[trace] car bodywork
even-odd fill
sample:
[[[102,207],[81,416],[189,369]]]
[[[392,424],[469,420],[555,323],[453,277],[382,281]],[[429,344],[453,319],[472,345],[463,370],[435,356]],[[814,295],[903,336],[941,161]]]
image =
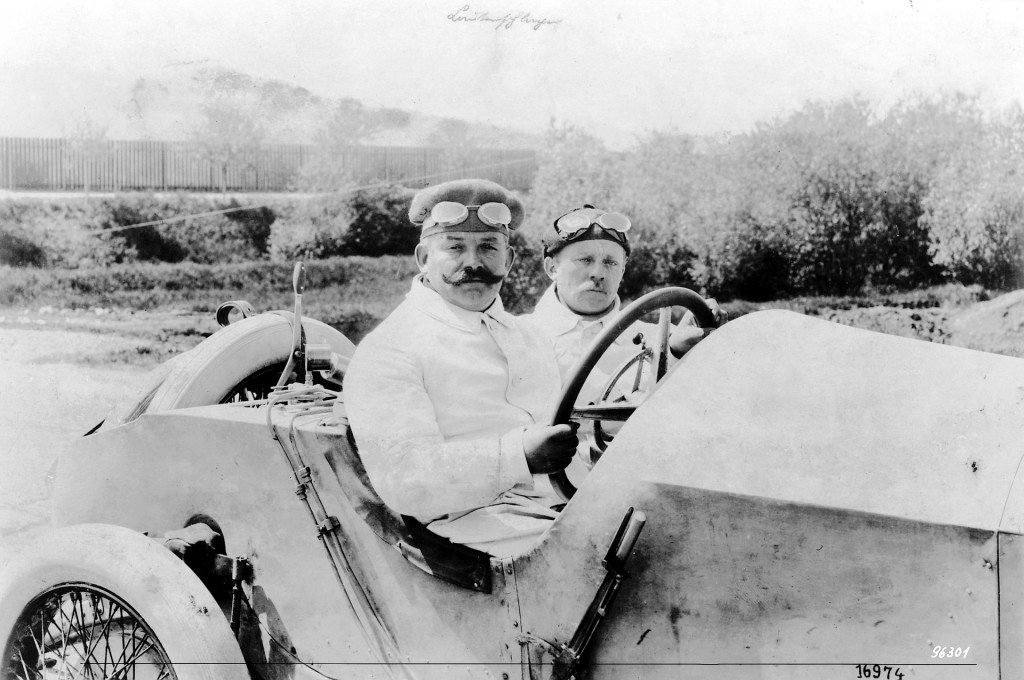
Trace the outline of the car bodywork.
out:
[[[531,551],[513,558],[477,560],[459,585],[441,577],[445,566],[397,540],[381,540],[393,518],[364,496],[366,484],[339,405],[304,412],[302,407],[204,406],[142,416],[132,423],[77,440],[61,455],[52,498],[54,524],[111,523],[142,531],[176,527],[199,512],[218,521],[230,555],[244,556],[254,568],[239,638],[254,677],[548,678],[566,672],[559,657],[609,573],[602,561],[627,508],[644,511],[648,520],[625,567],[629,573],[574,673],[592,678],[853,678],[878,667],[921,678],[1024,678],[1024,502],[1020,466],[1024,449],[1024,361],[848,328],[792,313],[773,311],[751,314],[724,325],[682,359],[627,422],[548,532]],[[303,501],[309,486],[323,503],[322,518]],[[939,648],[969,648],[966,656],[937,656]],[[330,556],[326,533],[335,537],[341,556]]]

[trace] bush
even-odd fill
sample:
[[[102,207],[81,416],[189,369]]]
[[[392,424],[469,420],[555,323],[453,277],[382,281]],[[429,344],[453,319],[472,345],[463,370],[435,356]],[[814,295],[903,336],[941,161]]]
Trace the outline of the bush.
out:
[[[150,262],[192,262],[208,264],[259,260],[269,256],[276,260],[321,259],[346,255],[411,255],[419,234],[408,222],[407,208],[413,192],[394,185],[378,190],[364,190],[351,195],[337,193],[310,199],[299,198],[269,206],[244,207],[236,200],[182,195],[161,198],[150,194],[126,194],[104,199],[49,201],[6,201],[0,204],[0,262],[14,266],[69,267]]]
[[[336,193],[310,200],[291,210],[275,224],[271,238],[270,252],[273,259],[322,258],[338,256],[412,255],[420,234],[408,221],[408,206],[414,192],[393,184],[382,189],[358,191],[351,195]]]
[[[351,219],[347,233],[343,237],[343,255],[354,256],[408,255],[412,253],[419,240],[419,230],[410,223],[408,216],[409,205],[415,192],[396,185],[392,185],[382,189],[358,191],[351,198],[349,204]]]
[[[277,217],[274,211],[265,205],[256,208],[239,210],[234,210],[226,214],[227,218],[238,226],[248,242],[258,257],[267,255],[269,251],[269,243],[272,227]],[[236,200],[232,198],[230,207],[240,207]]]
[[[99,224],[100,229],[111,230],[110,239],[122,239],[135,257],[120,259],[115,261],[197,262],[202,263],[237,262],[258,259],[266,255],[270,229],[275,217],[272,211],[262,208],[239,210],[240,204],[234,199],[223,202],[179,195],[171,198],[159,198],[149,195],[129,195],[101,201],[98,210],[109,213]],[[174,220],[162,224],[140,227],[133,226],[163,220]],[[217,214],[203,214],[230,210]]]
[[[84,267],[76,269],[25,269],[4,268],[0,277],[0,304],[9,306],[35,304],[77,308],[108,306],[145,310],[160,306],[178,306],[199,311],[211,311],[227,299],[243,297],[261,309],[292,308],[292,262],[256,262],[208,264],[190,263],[135,263],[101,267]],[[417,270],[413,258],[384,257],[378,258],[350,257],[306,262],[305,290],[321,305],[356,305],[376,309],[381,301],[391,304],[405,294],[410,280]]]
[[[0,238],[5,245],[3,261],[21,266],[63,266],[70,267],[145,261],[160,262],[234,262],[261,258],[266,255],[271,226],[276,217],[274,210],[263,207],[239,211],[239,202],[185,196],[157,197],[150,194],[126,194],[98,200],[69,199],[43,202],[35,200],[7,201],[0,205]],[[163,220],[174,220],[162,224],[145,226],[136,225]],[[204,214],[224,210],[231,211],[218,214]]]
[[[319,227],[312,219],[278,219],[272,227],[269,245],[269,257],[275,261],[284,261],[298,259],[322,259],[324,252],[340,253],[340,247],[334,248],[333,244],[340,243],[342,233],[332,229]]]
[[[719,299],[741,299],[755,301],[765,301],[787,296],[792,293],[792,264],[793,250],[783,229],[767,226],[751,217],[747,216],[709,245],[705,250],[700,262],[694,265],[694,278],[702,290]]]
[[[97,261],[112,261],[124,252],[124,242],[112,243],[97,236],[97,207],[80,200],[56,200],[47,202],[27,201],[5,201],[0,204],[0,236],[7,245],[8,255],[2,261],[18,266],[75,266]]]
[[[0,230],[0,265],[6,265],[18,267],[43,267],[47,262],[46,253],[42,246],[34,242],[26,235],[14,233],[4,230]]]
[[[619,291],[620,296],[627,300],[636,298],[655,289],[665,287],[684,287],[693,289],[701,287],[694,275],[694,263],[697,255],[671,235],[653,233],[637,230],[630,238],[632,247],[626,265]]]
[[[1019,174],[1024,161],[1024,151],[1019,139],[1016,145],[996,139],[987,141],[987,153],[982,157],[952,157],[937,176],[925,201],[925,221],[930,229],[934,259],[953,280],[966,284],[976,283],[991,288],[1004,288],[1024,284],[1024,196],[1021,192]]]
[[[516,253],[516,260],[508,276],[503,283],[500,294],[505,309],[511,313],[516,314],[531,312],[539,298],[551,282],[543,270],[542,246],[539,240],[531,238],[517,230],[511,233],[510,244]]]
[[[792,114],[758,126],[750,133],[712,139],[667,132],[650,133],[628,152],[614,155],[579,130],[552,128],[531,192],[529,229],[539,229],[556,214],[584,202],[629,214],[649,253],[638,248],[622,285],[626,295],[677,280],[687,280],[724,300],[737,296],[761,300],[788,295],[854,295],[866,290],[904,290],[951,280],[1001,288],[1024,284],[1024,201],[1019,178],[1024,156],[1024,109],[1012,108],[999,115],[985,116],[976,98],[956,95],[898,103],[886,114],[859,96],[836,102],[810,102]]]

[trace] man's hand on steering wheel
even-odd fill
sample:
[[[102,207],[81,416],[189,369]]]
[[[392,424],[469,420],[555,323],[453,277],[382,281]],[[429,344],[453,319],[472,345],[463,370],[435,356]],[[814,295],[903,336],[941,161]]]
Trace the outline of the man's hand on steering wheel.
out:
[[[564,470],[571,462],[576,452],[578,443],[577,431],[579,424],[575,422],[553,425],[536,425],[526,428],[523,435],[523,444],[529,469],[532,474],[549,474]]]
[[[687,310],[682,319],[672,332],[669,339],[669,347],[674,357],[679,358],[683,356],[704,338],[716,327],[725,322],[725,314],[721,307],[714,298],[706,298],[706,302],[714,318],[714,326],[704,328],[699,325],[693,313]]]

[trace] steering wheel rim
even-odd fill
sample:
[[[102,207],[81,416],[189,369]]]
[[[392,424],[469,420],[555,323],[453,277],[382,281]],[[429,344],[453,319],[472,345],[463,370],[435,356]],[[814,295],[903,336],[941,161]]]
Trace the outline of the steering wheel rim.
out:
[[[550,425],[567,424],[571,418],[575,402],[591,372],[605,352],[617,338],[635,322],[651,311],[667,307],[682,306],[692,312],[700,328],[710,328],[716,325],[714,314],[704,299],[694,291],[680,287],[667,287],[649,293],[639,298],[620,311],[616,318],[600,333],[586,353],[576,365],[562,389],[550,421]],[[569,480],[564,470],[549,474],[551,485],[559,496],[567,502],[574,495],[576,488]]]

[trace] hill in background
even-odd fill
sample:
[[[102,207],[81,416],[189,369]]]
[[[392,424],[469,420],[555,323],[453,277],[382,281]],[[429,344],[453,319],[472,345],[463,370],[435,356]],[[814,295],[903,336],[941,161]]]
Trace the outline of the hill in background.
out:
[[[488,124],[427,115],[402,109],[369,106],[357,100],[328,98],[292,84],[198,63],[181,65],[128,80],[114,74],[83,70],[74,75],[74,88],[49,87],[48,83],[63,82],[68,76],[66,67],[58,74],[52,68],[31,64],[7,65],[0,75],[0,91],[33,91],[30,100],[0,100],[0,137],[69,137],[102,133],[109,139],[189,140],[230,119],[243,119],[247,128],[258,132],[264,142],[307,144],[337,143],[394,146],[422,146],[512,148],[540,148],[543,136],[495,127]]]

